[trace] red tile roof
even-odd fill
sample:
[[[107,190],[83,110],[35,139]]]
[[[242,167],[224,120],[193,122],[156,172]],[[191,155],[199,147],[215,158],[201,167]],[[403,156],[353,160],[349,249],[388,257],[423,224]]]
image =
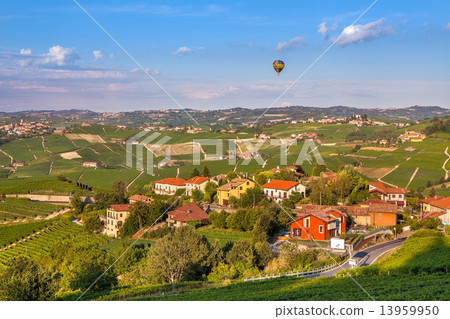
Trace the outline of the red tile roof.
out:
[[[373,204],[369,205],[369,213],[398,213],[398,206],[394,204],[388,204]]]
[[[380,191],[384,193],[393,194],[405,194],[409,192],[404,188],[386,188],[383,183],[379,182],[370,182],[367,184],[374,187],[378,189],[369,191],[369,193],[372,192]]]
[[[109,206],[109,209],[111,209],[118,212],[120,211],[124,212],[122,211],[129,211],[129,208],[132,206],[129,204],[114,204]]]
[[[145,201],[152,200],[152,198],[144,195],[135,194],[130,197],[129,196],[129,200],[141,201]]]
[[[262,188],[269,188],[273,189],[286,190],[286,191],[298,185],[300,183],[293,181],[274,180],[276,179],[269,181],[269,182],[262,185]]]
[[[196,176],[191,178],[186,181],[186,184],[200,184],[204,182],[209,180],[209,178],[208,177],[204,177]]]
[[[374,204],[387,204],[389,203],[385,201],[378,198],[374,198],[370,199],[367,199],[367,200],[360,203],[359,202],[359,206],[362,206]]]
[[[188,203],[172,211],[169,211],[168,214],[170,218],[176,221],[184,222],[191,221],[203,221],[208,219],[208,214],[196,204],[194,203]]]
[[[250,180],[239,178],[235,178],[230,182],[228,183],[221,186],[222,187],[217,188],[218,191],[228,191],[232,189],[233,188],[239,187],[241,185],[247,182],[247,181],[250,182]]]
[[[167,178],[153,182],[156,184],[156,183],[163,184],[173,185],[178,186],[184,186],[186,185],[186,181],[182,179],[176,178]]]
[[[436,195],[433,197],[426,198],[420,201],[420,203],[426,203],[430,204],[435,201],[442,199],[443,199],[445,198],[438,195]]]
[[[440,212],[435,212],[431,213],[427,211],[428,212],[423,212],[421,215],[419,212],[418,217],[421,219],[425,219],[436,218],[442,215],[446,214],[446,213],[442,211]]]
[[[300,209],[300,213],[313,213],[311,214],[334,211],[341,214],[345,216],[349,214],[354,215],[363,212],[367,215],[367,208],[364,208],[356,206],[337,206],[317,205],[313,205],[307,204],[309,205],[303,205]]]
[[[450,197],[447,197],[433,202],[431,205],[442,209],[450,209]]]

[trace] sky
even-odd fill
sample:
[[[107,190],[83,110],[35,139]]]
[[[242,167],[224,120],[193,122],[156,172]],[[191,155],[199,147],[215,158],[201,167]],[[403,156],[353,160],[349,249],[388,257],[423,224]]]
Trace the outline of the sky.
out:
[[[0,111],[77,108],[111,112],[172,108],[216,109],[235,107],[258,108],[297,105],[321,107],[340,105],[359,107],[407,107],[413,105],[438,105],[450,109],[450,2],[414,0],[404,1],[372,0],[260,1],[135,1],[99,0],[1,0],[0,5]],[[271,64],[277,59],[285,61],[285,67],[278,77]],[[372,3],[373,5],[358,21],[353,23]]]

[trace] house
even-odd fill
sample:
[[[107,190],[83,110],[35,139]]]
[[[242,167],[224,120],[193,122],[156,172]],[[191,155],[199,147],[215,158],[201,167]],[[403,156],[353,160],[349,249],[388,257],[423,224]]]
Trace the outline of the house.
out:
[[[88,162],[86,161],[82,163],[83,167],[97,168],[98,164],[97,162]]]
[[[446,225],[450,225],[450,197],[446,197],[448,198],[444,198],[431,202],[430,205],[430,213],[435,213],[436,215],[443,212],[445,214],[440,214],[439,216],[435,216],[442,220],[443,224]]]
[[[246,190],[255,187],[255,183],[251,180],[240,178],[235,178],[228,183],[223,185],[217,189],[217,193],[219,205],[229,205],[229,198],[233,196],[238,200],[242,194],[246,192]]]
[[[420,206],[421,212],[430,212],[431,210],[431,203],[435,202],[436,201],[445,198],[438,195],[435,195],[435,196],[428,198],[424,199],[419,202]]]
[[[119,230],[123,225],[123,224],[129,215],[129,210],[131,206],[130,204],[114,204],[116,205],[111,205],[107,208],[106,215],[106,224],[104,227],[104,233],[109,236],[118,238]]]
[[[406,202],[405,195],[409,192],[404,188],[389,188],[385,187],[383,183],[379,182],[369,182],[369,193],[379,196],[382,200],[386,201],[391,204],[395,204],[400,207],[406,207]]]
[[[328,240],[333,237],[339,236],[342,232],[343,228],[345,232],[346,217],[344,213],[336,209],[327,209],[317,212],[304,213],[304,212],[297,214],[297,219],[290,223],[290,237],[293,239],[305,239],[324,240]]]
[[[178,189],[186,189],[186,181],[182,179],[176,178],[164,178],[166,179],[159,180],[154,182],[154,190],[156,194],[167,195],[174,195]]]
[[[187,222],[191,222],[208,223],[208,214],[196,204],[191,202],[171,211],[167,212],[168,216],[167,221],[170,225],[179,226],[187,224]]]
[[[186,181],[186,190],[187,195],[191,196],[194,189],[196,189],[200,190],[200,192],[204,193],[206,184],[207,184],[209,180],[216,184],[217,183],[216,181],[212,181],[211,179],[207,177],[195,176]]]
[[[393,226],[397,224],[397,220],[398,206],[385,201],[380,199],[369,199],[365,201],[358,204],[361,207],[368,207],[368,212],[370,216],[370,221],[367,225],[379,227],[384,226]]]
[[[320,177],[326,179],[327,181],[334,182],[334,183],[337,182],[337,173],[333,172],[321,172],[320,175]]]
[[[405,130],[405,133],[400,135],[398,138],[403,142],[411,141],[412,142],[422,142],[426,137],[426,135],[419,132],[413,131],[409,131]]]
[[[290,166],[286,167],[286,169],[294,172],[294,173],[297,178],[304,177],[305,175],[305,173],[302,167],[298,165],[294,165],[296,166]]]
[[[306,192],[306,187],[298,182],[294,181],[289,181],[277,180],[273,179],[266,183],[261,186],[263,189],[266,196],[278,202],[280,202],[289,198],[293,192],[297,192],[303,194],[304,197]]]
[[[154,202],[153,198],[148,196],[135,194],[130,197],[129,198],[129,203],[132,204],[138,202],[143,202],[148,203],[150,204]]]

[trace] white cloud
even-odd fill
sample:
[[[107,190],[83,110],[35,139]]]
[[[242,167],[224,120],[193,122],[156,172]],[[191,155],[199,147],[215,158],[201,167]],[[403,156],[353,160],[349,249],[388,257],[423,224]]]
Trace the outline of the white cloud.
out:
[[[442,29],[446,30],[450,30],[450,22]]]
[[[176,56],[181,56],[189,53],[192,52],[192,49],[188,47],[184,46],[183,46],[179,48],[174,52],[172,54]]]
[[[294,49],[298,47],[301,47],[302,44],[301,44],[304,39],[303,37],[294,37],[294,38],[287,42],[279,42],[275,48],[275,50],[279,51],[290,50]]]
[[[30,55],[32,53],[31,49],[21,49],[20,52],[20,54],[25,55]]]
[[[74,51],[72,48],[65,48],[61,46],[57,45],[50,48],[49,47],[49,52],[43,55],[41,61],[37,63],[44,64],[51,64],[59,66],[62,66],[72,62],[79,58],[79,57]]]
[[[206,89],[204,88],[195,88],[185,89],[185,94],[187,98],[194,99],[205,100],[223,97],[224,96],[230,93],[233,93],[239,90],[239,88],[232,86],[225,88]]]
[[[100,50],[93,50],[93,53],[95,60],[96,61],[100,59],[103,59],[104,55]]]
[[[160,70],[158,69],[152,69],[148,67],[146,69],[145,67],[145,72],[146,72],[152,75],[156,75],[155,76],[160,74]],[[129,71],[133,73],[139,72],[142,72],[142,69],[140,68],[134,68]]]
[[[362,25],[357,25],[349,26],[344,29],[341,34],[342,35],[337,42],[338,46],[344,47],[350,44],[355,43],[363,43],[381,37],[381,36],[391,34],[393,31],[391,27],[385,25],[385,18],[378,19],[379,20]],[[338,38],[336,37],[331,40],[334,41]]]
[[[322,39],[327,39],[329,35],[330,32],[334,31],[337,27],[337,23],[335,23],[331,26],[329,28],[325,25],[328,24],[325,22],[323,22],[318,25],[318,31],[316,31],[322,35]]]

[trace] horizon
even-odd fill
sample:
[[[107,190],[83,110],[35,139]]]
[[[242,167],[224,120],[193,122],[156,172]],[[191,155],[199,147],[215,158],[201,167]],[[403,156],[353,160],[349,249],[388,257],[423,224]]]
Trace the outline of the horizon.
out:
[[[269,1],[261,1],[257,7],[249,3],[218,1],[198,1],[195,6],[180,1],[145,3],[138,1],[120,4],[115,1],[49,1],[43,4],[24,0],[6,0],[1,3],[0,30],[4,30],[0,50],[0,110],[87,109],[97,112],[120,112],[128,108],[133,111],[164,109],[185,109],[214,110],[240,107],[250,109],[282,106],[309,105],[313,107],[328,107],[332,105],[354,105],[358,108],[404,108],[408,105],[438,105],[446,109],[450,108],[450,64],[447,57],[450,50],[450,21],[446,13],[450,3],[440,0],[432,7],[417,0],[409,2],[407,7],[397,3],[378,1],[349,1],[342,3],[326,0],[315,3],[299,3],[291,0],[280,6],[278,15]],[[285,67],[278,77],[271,63],[279,59],[285,61]]]

